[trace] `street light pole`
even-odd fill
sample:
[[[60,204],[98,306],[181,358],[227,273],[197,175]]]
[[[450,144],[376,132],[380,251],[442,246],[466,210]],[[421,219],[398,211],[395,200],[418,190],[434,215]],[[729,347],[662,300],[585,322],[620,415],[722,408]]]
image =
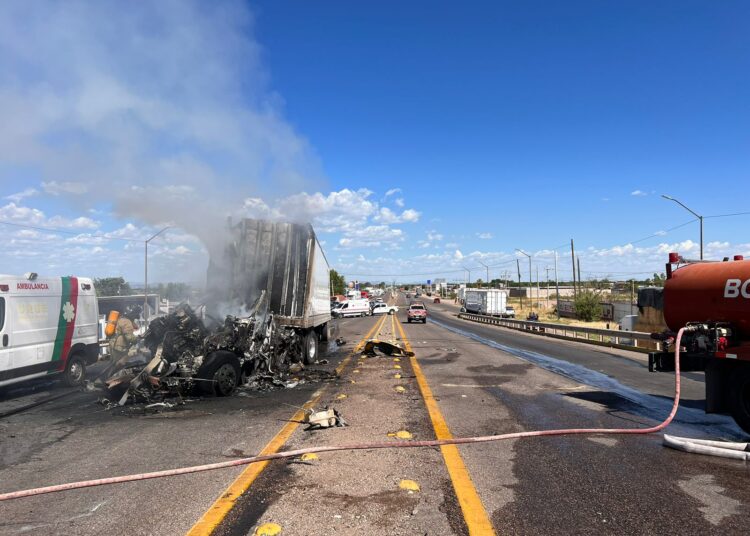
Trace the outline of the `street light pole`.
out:
[[[524,251],[520,249],[516,248],[515,250],[520,253],[528,257],[529,263],[529,288],[530,308],[533,313],[533,298],[532,294],[533,290],[532,276],[531,261],[532,256]]]
[[[471,270],[467,268],[464,265],[463,269],[468,273],[468,276],[465,285],[467,289],[471,279]]]
[[[480,264],[486,268],[486,279],[488,289],[489,287],[489,266],[480,261],[478,261]]]
[[[143,310],[144,318],[144,322],[147,326],[149,317],[148,312],[149,308],[148,307],[148,248],[149,242],[157,237],[170,228],[171,227],[167,226],[162,229],[152,236],[145,241],[144,273],[144,312]]]
[[[699,219],[700,229],[700,260],[704,260],[703,249],[703,242],[704,244],[703,235],[703,221],[704,219],[702,215],[700,215],[688,207],[678,200],[668,195],[662,194],[661,197],[667,200],[670,200],[675,202],[681,206]]]

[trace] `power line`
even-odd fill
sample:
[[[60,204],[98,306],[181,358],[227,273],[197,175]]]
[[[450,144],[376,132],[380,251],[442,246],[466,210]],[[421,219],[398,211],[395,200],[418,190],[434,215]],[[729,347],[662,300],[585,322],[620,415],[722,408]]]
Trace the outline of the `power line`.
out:
[[[750,212],[738,212],[740,213],[735,213],[723,214],[708,216],[704,216],[704,219],[713,218],[731,217],[736,216],[750,215]]]

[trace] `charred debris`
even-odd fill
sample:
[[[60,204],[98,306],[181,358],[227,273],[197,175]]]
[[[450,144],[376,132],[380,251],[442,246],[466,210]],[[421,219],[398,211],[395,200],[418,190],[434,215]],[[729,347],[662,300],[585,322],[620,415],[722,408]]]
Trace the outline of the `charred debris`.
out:
[[[221,322],[208,318],[206,323],[188,304],[181,305],[172,313],[153,320],[135,348],[135,353],[125,365],[104,380],[108,395],[100,401],[108,408],[123,406],[129,402],[158,410],[178,404],[187,397],[204,395],[227,396],[239,390],[241,395],[248,390],[268,390],[295,386],[310,381],[327,381],[337,377],[335,373],[313,369],[306,370],[300,361],[303,353],[303,340],[298,331],[280,325],[270,311],[266,293],[263,292],[247,315],[241,317],[229,315]],[[174,398],[176,402],[163,402]],[[323,359],[319,364],[328,363]]]

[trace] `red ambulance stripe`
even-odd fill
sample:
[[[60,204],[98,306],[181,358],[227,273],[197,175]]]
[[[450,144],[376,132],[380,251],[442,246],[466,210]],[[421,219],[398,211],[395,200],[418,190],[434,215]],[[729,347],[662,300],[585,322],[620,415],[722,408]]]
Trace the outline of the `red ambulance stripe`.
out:
[[[64,370],[68,360],[76,323],[79,315],[77,300],[78,298],[79,286],[77,277],[70,277],[70,296],[69,300],[74,309],[75,315],[73,320],[67,323],[63,345],[62,353],[63,359],[59,370]]]

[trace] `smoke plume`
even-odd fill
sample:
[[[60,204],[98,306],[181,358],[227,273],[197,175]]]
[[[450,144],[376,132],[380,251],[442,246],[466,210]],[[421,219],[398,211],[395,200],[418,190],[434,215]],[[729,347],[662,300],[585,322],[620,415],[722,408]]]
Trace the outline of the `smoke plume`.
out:
[[[211,254],[221,250],[226,216],[242,214],[242,199],[280,197],[317,185],[321,176],[318,162],[309,145],[283,117],[281,98],[269,88],[269,76],[262,62],[263,51],[253,36],[254,17],[243,1],[208,2],[166,0],[157,2],[5,2],[0,13],[0,114],[6,126],[0,130],[0,159],[13,169],[25,169],[38,176],[45,191],[68,198],[78,209],[105,208],[120,218],[154,226],[174,225],[199,238]]]

